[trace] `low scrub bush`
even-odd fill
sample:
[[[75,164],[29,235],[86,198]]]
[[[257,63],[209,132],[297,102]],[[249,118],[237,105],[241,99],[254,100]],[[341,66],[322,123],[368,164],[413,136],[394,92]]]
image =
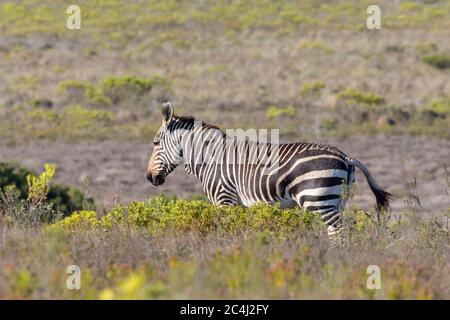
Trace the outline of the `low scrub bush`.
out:
[[[432,101],[422,110],[432,112],[438,115],[445,116],[450,114],[450,99],[437,99]]]
[[[165,88],[169,88],[169,81],[162,77],[158,76],[150,78],[143,78],[132,76],[124,76],[122,77],[108,77],[103,79],[99,85],[84,81],[72,80],[67,80],[59,83],[58,88],[59,93],[66,95],[66,99],[70,102],[80,103],[84,103],[95,106],[108,106],[112,104],[117,104],[123,101],[138,99],[149,94],[155,86]]]
[[[386,101],[383,97],[375,93],[369,92],[364,92],[354,89],[347,89],[340,91],[337,95],[337,99],[345,102],[349,104],[355,104],[376,105],[382,104]]]
[[[117,103],[125,97],[130,95],[141,96],[146,94],[150,92],[154,84],[153,80],[134,77],[109,77],[103,80],[101,84],[102,91],[109,97],[112,99],[113,103]]]
[[[101,227],[101,222],[97,219],[97,215],[95,211],[76,211],[69,216],[60,221],[57,222],[55,226],[62,227],[65,231],[72,232],[83,232],[81,231],[96,229],[97,227]]]
[[[293,116],[297,115],[297,111],[293,106],[281,107],[271,106],[273,107],[269,107],[266,112],[266,117],[269,118],[277,118],[283,116]]]
[[[306,82],[303,84],[300,92],[302,96],[305,96],[311,93],[317,93],[324,88],[325,88],[325,83],[322,81],[315,81],[311,82]]]
[[[35,176],[31,174],[26,176],[28,192],[26,199],[21,199],[20,194],[15,185],[9,185],[4,188],[4,190],[0,190],[0,214],[5,217],[7,223],[32,226],[45,222],[49,222],[57,218],[57,215],[53,208],[52,204],[47,203],[47,195],[49,191],[49,184],[55,173],[55,166],[47,164],[45,166],[45,170],[40,176]]]
[[[62,185],[54,184],[50,184],[55,168],[48,165],[42,176],[36,177],[35,173],[14,163],[0,163],[0,190],[4,190],[4,194],[8,195],[9,203],[15,203],[20,206],[20,202],[29,199],[43,199],[45,194],[45,200],[52,205],[55,212],[60,212],[64,216],[70,215],[74,211],[80,210],[85,206],[94,206],[94,202],[92,198],[86,198],[80,190]],[[6,189],[9,185],[14,187],[9,187],[8,192]]]
[[[64,110],[67,115],[66,123],[72,128],[82,129],[83,128],[94,128],[100,125],[110,125],[115,119],[114,113],[108,111],[104,111],[99,109],[89,109],[84,107],[80,105],[76,105],[68,107]]]
[[[36,108],[27,113],[27,116],[32,120],[42,121],[46,123],[58,123],[62,120],[60,115],[56,112],[55,111],[42,108]]]
[[[58,92],[66,94],[70,102],[88,102],[92,104],[109,105],[111,104],[111,100],[103,94],[102,90],[96,86],[88,82],[75,80],[67,80],[62,82],[58,86]]]
[[[255,230],[265,230],[269,232],[277,232],[281,235],[298,230],[314,230],[320,223],[320,217],[313,213],[307,212],[299,213],[299,209],[290,209],[282,210],[279,206],[260,204],[247,208],[240,206],[216,206],[206,201],[196,200],[177,200],[158,197],[144,202],[132,202],[127,206],[119,205],[104,216],[94,222],[95,212],[83,213],[75,213],[69,217],[56,223],[53,227],[61,227],[67,231],[79,230],[80,225],[95,229],[99,228],[110,229],[116,225],[125,224],[146,228],[150,233],[159,234],[169,231],[181,232],[194,230],[201,233],[207,233],[212,231],[235,232],[242,229]]]
[[[436,53],[438,54],[434,54],[428,55],[422,58],[422,61],[438,69],[446,69],[450,68],[450,56],[446,54],[440,53]]]
[[[122,128],[118,123],[119,121],[114,113],[110,111],[106,111],[96,107],[89,107],[79,104],[74,105],[70,105],[57,112],[52,110],[37,108],[27,113],[27,118],[21,120],[24,130],[21,132],[27,139],[31,133],[33,138],[59,139],[63,138],[73,140],[89,138],[99,138],[110,137]]]

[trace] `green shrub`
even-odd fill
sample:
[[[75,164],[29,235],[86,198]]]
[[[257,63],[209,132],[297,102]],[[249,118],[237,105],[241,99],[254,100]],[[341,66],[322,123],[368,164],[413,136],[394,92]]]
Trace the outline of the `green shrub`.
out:
[[[28,193],[26,199],[21,199],[20,194],[15,185],[7,185],[4,189],[0,189],[0,214],[5,217],[5,221],[9,224],[32,226],[40,225],[41,223],[54,221],[58,216],[57,212],[54,212],[53,205],[47,203],[47,195],[49,191],[49,185],[55,173],[55,165],[45,164],[45,171],[38,176],[32,174],[26,175],[26,180],[28,189]]]
[[[150,78],[141,78],[133,76],[126,76],[122,77],[108,77],[102,80],[100,84],[96,85],[89,82],[76,80],[69,80],[59,83],[58,88],[58,92],[68,95],[69,101],[82,103],[86,103],[92,105],[107,105],[116,104],[125,100],[138,98],[149,94],[156,85],[165,88],[169,87],[169,83],[165,78],[158,76]]]
[[[111,211],[101,218],[101,225],[105,228],[111,229],[114,225],[124,222],[126,222],[125,213],[126,207],[123,206],[119,204]]]
[[[442,99],[438,100],[439,99],[431,101],[424,109],[424,111],[428,111],[433,112],[439,115],[443,115],[444,116],[450,114],[450,99]]]
[[[75,188],[69,187],[63,185],[53,184],[50,188],[47,196],[48,200],[54,207],[57,212],[63,213],[63,216],[67,216],[74,211],[80,210],[83,208],[95,208],[94,198],[86,198],[83,193],[79,190]]]
[[[150,79],[146,78],[140,78],[132,76],[126,76],[124,77],[111,77],[105,78],[102,82],[100,86],[103,93],[111,99],[113,103],[117,103],[130,97],[139,97],[148,94],[152,89],[155,85],[168,86],[168,81],[163,78],[159,77],[155,77]]]
[[[15,185],[20,194],[20,197],[24,199],[28,196],[28,187],[26,181],[26,177],[33,173],[29,170],[19,166],[19,165],[12,163],[0,163],[0,190],[10,185]]]
[[[305,96],[310,93],[316,93],[320,91],[321,89],[325,88],[325,83],[322,81],[315,81],[311,82],[306,82],[302,85],[301,92],[300,92],[302,96]]]
[[[28,200],[32,202],[37,202],[42,201],[46,199],[50,188],[50,183],[54,176],[56,172],[56,165],[46,164],[44,166],[44,172],[37,176],[31,174],[26,177],[28,189]]]
[[[450,68],[450,56],[446,54],[434,54],[426,56],[422,58],[422,61],[438,69],[445,69]]]
[[[51,110],[46,109],[42,108],[36,108],[26,114],[31,119],[33,119],[46,122],[47,123],[53,123],[60,122],[61,118],[59,114]]]
[[[13,282],[12,289],[14,293],[20,296],[24,296],[28,295],[31,296],[31,295],[38,287],[38,283],[36,275],[31,274],[28,270],[24,269],[22,269],[15,272],[15,278]]]
[[[132,202],[127,206],[119,205],[100,219],[95,223],[86,224],[87,227],[101,227],[109,230],[115,225],[129,224],[135,226],[146,228],[152,234],[163,234],[169,231],[182,232],[192,230],[204,233],[216,230],[227,232],[234,232],[243,228],[259,231],[275,232],[281,237],[289,232],[305,229],[312,230],[321,223],[318,215],[306,212],[300,214],[298,209],[289,209],[283,210],[277,205],[258,204],[248,208],[240,206],[216,206],[206,201],[194,200],[179,200],[157,197],[146,202]],[[68,231],[73,229],[65,227],[75,222],[72,216],[68,223],[61,221],[56,223]]]
[[[404,1],[406,2],[402,2],[399,6],[399,10],[402,11],[415,11],[422,10],[423,8],[423,4],[417,2],[409,1]]]
[[[108,125],[112,123],[115,119],[114,113],[108,111],[104,111],[99,109],[89,109],[84,107],[80,105],[75,105],[69,107],[64,110],[67,115],[66,123],[71,127],[80,129],[85,128],[95,128],[99,125]]]
[[[376,105],[383,104],[386,100],[381,96],[375,93],[369,92],[365,93],[355,89],[345,89],[337,94],[337,99],[345,101],[346,103],[350,103],[371,105]]]
[[[280,107],[272,106],[267,109],[266,114],[267,118],[277,118],[281,116],[294,116],[297,114],[297,110],[292,106],[284,107]]]
[[[94,200],[91,198],[85,198],[82,192],[77,189],[61,185],[51,185],[47,191],[47,202],[52,203],[55,210],[62,213],[67,216],[74,211],[81,210],[86,205],[90,207],[94,207]],[[14,163],[0,163],[0,190],[12,185],[14,186],[18,193],[18,198],[24,200],[28,198],[29,192],[29,186],[27,183],[27,176],[36,176],[33,172]]]
[[[51,109],[53,106],[53,101],[49,100],[51,99],[41,98],[43,99],[30,99],[28,102],[28,104],[35,108],[40,108]]]
[[[88,230],[92,230],[102,226],[97,218],[95,211],[76,211],[69,216],[49,226],[46,230],[52,230],[60,228],[68,232],[80,232]]]
[[[58,92],[69,94],[70,100],[80,102],[88,102],[93,104],[110,105],[111,103],[110,99],[104,95],[101,89],[92,84],[88,82],[76,80],[66,80],[58,84]]]
[[[87,107],[83,105],[77,104],[63,108],[57,112],[40,108],[35,109],[27,113],[27,117],[21,120],[25,131],[21,133],[28,136],[28,133],[32,133],[34,138],[48,138],[52,139],[65,138],[71,139],[109,137],[122,127],[116,123],[116,114],[110,111],[106,111],[95,107]]]
[[[110,77],[103,80],[101,86],[104,91],[113,90],[123,90],[121,89],[132,90],[136,92],[136,93],[143,94],[148,92],[152,89],[153,81],[149,79],[145,79],[129,76],[125,77]]]
[[[162,197],[158,197],[147,202],[131,202],[127,209],[129,222],[138,226],[144,226],[155,230],[169,228],[177,230],[185,230],[191,228],[197,228],[202,231],[206,231],[212,227],[215,222],[215,218],[217,215],[216,207],[204,201],[194,200],[195,201],[175,200],[169,200]]]

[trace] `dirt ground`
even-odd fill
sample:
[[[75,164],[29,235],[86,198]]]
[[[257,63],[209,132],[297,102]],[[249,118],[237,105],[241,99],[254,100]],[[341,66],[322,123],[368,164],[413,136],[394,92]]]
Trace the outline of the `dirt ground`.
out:
[[[69,185],[80,187],[88,194],[94,197],[101,207],[108,209],[118,202],[128,202],[132,200],[142,200],[160,194],[182,197],[202,193],[201,186],[193,176],[189,176],[181,167],[177,168],[161,187],[154,187],[146,179],[146,167],[151,151],[151,144],[136,144],[125,142],[104,141],[102,142],[84,142],[76,144],[67,144],[60,142],[38,142],[30,144],[11,146],[0,143],[0,161],[15,161],[34,170],[41,170],[45,162],[55,163],[57,168],[56,182]],[[368,167],[380,185],[396,195],[392,203],[392,208],[396,211],[406,208],[406,194],[411,190],[411,183],[415,177],[417,183],[415,192],[419,195],[424,211],[429,212],[445,211],[450,204],[450,199],[447,188],[447,176],[444,169],[444,163],[449,163],[450,155],[450,142],[426,137],[396,136],[355,136],[344,140],[322,140],[338,147],[351,156],[364,162]],[[374,205],[374,199],[363,176],[358,172],[355,196],[352,203],[367,209]]]

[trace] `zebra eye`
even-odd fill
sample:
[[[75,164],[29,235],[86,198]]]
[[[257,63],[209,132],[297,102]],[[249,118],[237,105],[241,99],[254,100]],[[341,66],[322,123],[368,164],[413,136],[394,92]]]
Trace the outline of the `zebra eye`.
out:
[[[160,140],[154,140],[153,142],[155,146],[158,146],[160,144]]]

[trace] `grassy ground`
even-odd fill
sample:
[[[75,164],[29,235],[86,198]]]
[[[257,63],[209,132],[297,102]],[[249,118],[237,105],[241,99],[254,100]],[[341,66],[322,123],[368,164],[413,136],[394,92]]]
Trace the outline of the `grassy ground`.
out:
[[[440,217],[426,218],[413,209],[390,224],[355,208],[346,211],[345,245],[341,248],[334,248],[329,244],[324,227],[315,214],[304,212],[300,216],[296,210],[282,210],[272,206],[257,206],[249,209],[235,208],[219,208],[202,201],[186,201],[157,198],[145,203],[134,202],[127,206],[119,206],[100,219],[91,211],[81,211],[53,225],[26,225],[5,215],[1,227],[2,237],[0,241],[0,298],[148,299],[233,299],[237,298],[260,299],[449,299],[450,265],[448,228]],[[81,271],[81,290],[67,290],[66,285],[66,268],[70,265],[78,265]],[[379,266],[381,273],[381,289],[373,290],[368,287],[368,266]]]
[[[82,13],[82,30],[66,30],[65,24],[66,1],[12,1],[0,4],[0,76],[3,84],[0,89],[0,133],[3,139],[19,141],[41,138],[75,140],[110,139],[147,141],[159,124],[158,115],[161,101],[168,99],[174,101],[179,113],[196,116],[227,128],[239,127],[280,128],[285,136],[300,137],[345,136],[356,133],[387,133],[428,134],[449,137],[450,88],[449,57],[449,5],[447,1],[417,2],[381,1],[383,30],[369,30],[365,28],[367,2],[339,1],[326,2],[310,1],[275,2],[267,1],[200,2],[182,1],[123,1],[79,2]]]

